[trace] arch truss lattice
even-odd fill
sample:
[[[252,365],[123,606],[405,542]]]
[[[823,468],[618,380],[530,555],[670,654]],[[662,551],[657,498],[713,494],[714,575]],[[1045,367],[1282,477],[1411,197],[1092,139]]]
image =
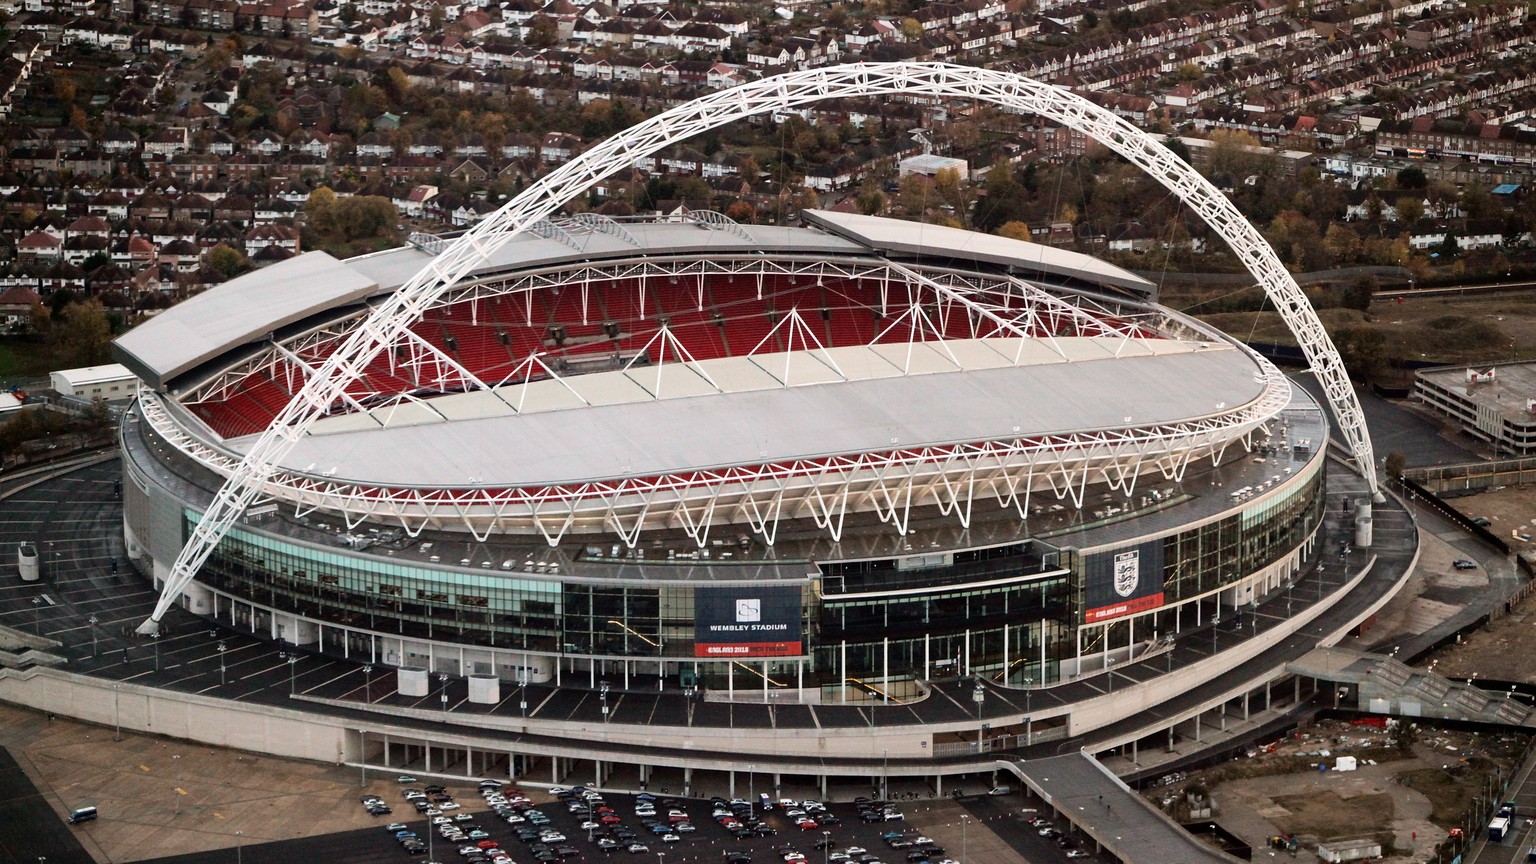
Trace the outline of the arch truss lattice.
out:
[[[192,580],[223,536],[262,490],[280,462],[316,420],[347,395],[347,387],[363,376],[372,359],[407,337],[408,328],[438,300],[511,239],[538,226],[567,201],[613,173],[675,143],[736,120],[840,98],[894,95],[983,101],[1053,121],[1095,139],[1155,178],[1224,238],[1268,296],[1294,334],[1325,391],[1340,428],[1373,494],[1377,491],[1374,459],[1362,412],[1338,354],[1303,293],[1269,245],[1228,198],[1156,140],[1106,109],[1063,89],[1006,72],[940,63],[869,63],[796,71],[719,91],[661,113],[597,145],[548,174],[443,249],[433,260],[389,297],[307,379],[304,386],[251,447],[196,526],[165,579],[154,613],[138,628],[141,633],[157,632],[159,619]]]

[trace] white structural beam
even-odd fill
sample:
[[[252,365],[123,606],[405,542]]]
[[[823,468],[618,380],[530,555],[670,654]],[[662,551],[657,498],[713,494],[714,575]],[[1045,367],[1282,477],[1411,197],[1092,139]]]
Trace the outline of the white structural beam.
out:
[[[252,447],[217,495],[165,578],[153,615],[138,628],[143,633],[157,632],[159,619],[188,585],[229,528],[257,496],[276,465],[364,371],[373,358],[390,347],[445,292],[465,278],[513,237],[531,228],[598,181],[679,141],[746,117],[793,110],[825,100],[883,95],[983,101],[1023,113],[1038,115],[1097,140],[1162,183],[1228,242],[1295,334],[1322,385],[1371,491],[1377,493],[1373,458],[1362,413],[1339,356],[1303,293],[1260,234],[1221,192],[1161,144],[1116,115],[1069,91],[1006,72],[940,63],[870,63],[795,71],[719,91],[666,111],[600,143],[545,176],[452,242],[417,274],[389,296],[316,371]]]

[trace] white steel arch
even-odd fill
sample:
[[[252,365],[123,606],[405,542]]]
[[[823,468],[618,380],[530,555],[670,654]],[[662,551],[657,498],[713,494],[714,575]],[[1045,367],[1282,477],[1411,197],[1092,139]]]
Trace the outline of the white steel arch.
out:
[[[1040,116],[1094,138],[1162,183],[1228,242],[1291,328],[1323,387],[1345,437],[1373,494],[1377,492],[1374,459],[1361,410],[1338,354],[1303,293],[1262,236],[1218,189],[1150,136],[1109,111],[1066,90],[1007,72],[939,63],[870,63],[796,71],[719,91],[664,112],[598,144],[541,179],[450,244],[425,267],[391,295],[316,371],[245,455],[196,526],[164,582],[155,610],[138,632],[156,633],[159,619],[190,582],[233,523],[262,490],[278,464],[318,417],[347,397],[346,389],[377,355],[391,347],[440,295],[458,283],[514,236],[531,229],[593,183],[676,142],[739,119],[837,98],[900,95],[979,100]]]

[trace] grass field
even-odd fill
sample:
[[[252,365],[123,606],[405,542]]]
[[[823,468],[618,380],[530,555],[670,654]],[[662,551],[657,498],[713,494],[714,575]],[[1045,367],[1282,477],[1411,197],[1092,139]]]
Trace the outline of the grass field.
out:
[[[1388,358],[1413,361],[1424,360],[1447,363],[1486,362],[1536,358],[1536,293],[1487,297],[1418,299],[1399,303],[1388,300],[1376,300],[1369,312],[1340,308],[1324,308],[1318,315],[1334,338],[1342,328],[1363,328],[1376,331],[1383,337]],[[1292,344],[1296,342],[1277,313],[1271,310],[1201,314],[1198,305],[1191,310],[1204,320],[1241,340]],[[1168,298],[1174,309],[1194,304],[1193,298]]]
[[[47,346],[34,341],[10,338],[0,338],[0,383],[8,383],[19,378],[33,378],[46,375],[52,369],[50,353]]]

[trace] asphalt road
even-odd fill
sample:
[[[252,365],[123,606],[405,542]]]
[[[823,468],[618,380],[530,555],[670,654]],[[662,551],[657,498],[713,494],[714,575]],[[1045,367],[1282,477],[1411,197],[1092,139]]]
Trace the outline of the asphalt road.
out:
[[[88,824],[77,828],[60,819],[8,751],[0,748],[0,788],[5,792],[0,798],[0,862],[7,864],[29,864],[44,859],[51,864],[92,864],[93,860],[76,835],[77,831],[89,830]]]

